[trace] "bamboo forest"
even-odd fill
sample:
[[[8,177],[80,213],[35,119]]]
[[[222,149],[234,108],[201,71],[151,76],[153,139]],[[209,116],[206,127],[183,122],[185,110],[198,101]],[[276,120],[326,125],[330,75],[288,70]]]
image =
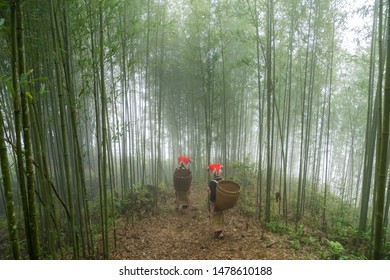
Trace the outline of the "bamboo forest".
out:
[[[390,260],[390,170],[389,166],[390,78],[390,1],[307,0],[0,0],[0,260],[260,260]]]

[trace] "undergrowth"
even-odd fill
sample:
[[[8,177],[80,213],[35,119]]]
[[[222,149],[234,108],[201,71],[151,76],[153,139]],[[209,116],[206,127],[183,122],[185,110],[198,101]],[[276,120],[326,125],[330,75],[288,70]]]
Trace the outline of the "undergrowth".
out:
[[[290,182],[287,200],[287,217],[281,214],[282,208],[271,195],[271,221],[265,225],[266,229],[274,233],[287,237],[293,250],[302,250],[302,248],[310,248],[322,259],[368,259],[370,250],[370,237],[369,233],[364,233],[359,236],[357,229],[358,225],[356,221],[360,211],[352,205],[344,202],[337,196],[328,193],[326,204],[323,201],[324,194],[319,190],[315,192],[308,192],[305,201],[305,210],[303,215],[297,220],[295,211],[296,207],[296,183]],[[231,165],[232,175],[229,179],[233,180],[242,186],[242,192],[237,206],[241,214],[262,220],[264,219],[265,207],[265,184],[263,181],[261,186],[257,187],[255,169],[253,165],[240,162],[236,162]],[[385,244],[385,252],[389,252],[390,246],[390,242]],[[388,259],[390,252],[384,257]],[[261,192],[261,202],[258,200]],[[279,189],[275,187],[273,193]],[[323,206],[326,205],[325,211]]]

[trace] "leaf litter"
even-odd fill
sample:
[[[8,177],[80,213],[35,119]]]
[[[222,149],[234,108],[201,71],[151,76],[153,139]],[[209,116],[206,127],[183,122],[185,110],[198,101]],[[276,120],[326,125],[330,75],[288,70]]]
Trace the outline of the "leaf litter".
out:
[[[265,229],[256,218],[242,216],[236,208],[230,209],[225,212],[225,224],[224,239],[215,239],[209,227],[207,199],[207,190],[205,186],[194,184],[191,189],[191,205],[187,210],[175,211],[174,192],[169,192],[169,196],[165,203],[159,204],[159,212],[155,215],[150,215],[134,222],[132,227],[129,217],[122,217],[123,223],[118,223],[116,231],[116,246],[112,246],[109,259],[118,260],[246,260],[258,260],[262,259],[277,260],[292,260],[319,259],[312,251],[312,248],[303,247],[299,250],[293,249],[287,235],[275,234]]]

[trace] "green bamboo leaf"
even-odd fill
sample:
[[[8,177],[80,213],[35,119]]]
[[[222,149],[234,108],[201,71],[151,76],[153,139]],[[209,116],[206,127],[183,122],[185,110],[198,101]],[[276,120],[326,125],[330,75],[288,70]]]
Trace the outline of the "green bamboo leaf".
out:
[[[23,86],[29,83],[29,82],[31,83],[28,78],[33,72],[33,69],[31,69],[25,73],[22,73],[20,76],[20,84]]]
[[[5,19],[4,18],[0,18],[0,26],[1,26],[5,23]]]
[[[13,97],[15,97],[15,92],[14,88],[10,79],[7,79],[6,82],[7,87],[10,91]]]
[[[31,100],[33,100],[33,97],[31,93],[27,91],[26,93],[27,97]]]

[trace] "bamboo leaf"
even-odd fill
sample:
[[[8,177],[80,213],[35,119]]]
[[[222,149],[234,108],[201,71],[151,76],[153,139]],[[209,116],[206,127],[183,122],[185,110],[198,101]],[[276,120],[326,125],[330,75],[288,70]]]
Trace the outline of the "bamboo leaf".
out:
[[[27,91],[26,93],[27,97],[31,100],[33,100],[33,97],[31,93]]]
[[[13,97],[15,97],[15,92],[14,88],[10,79],[7,79],[6,82],[7,87],[10,91]]]

